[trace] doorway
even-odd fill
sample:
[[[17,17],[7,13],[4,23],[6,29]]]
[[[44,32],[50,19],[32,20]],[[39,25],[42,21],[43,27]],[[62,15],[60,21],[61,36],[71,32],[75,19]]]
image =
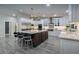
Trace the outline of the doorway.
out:
[[[5,22],[5,35],[9,35],[9,22]]]

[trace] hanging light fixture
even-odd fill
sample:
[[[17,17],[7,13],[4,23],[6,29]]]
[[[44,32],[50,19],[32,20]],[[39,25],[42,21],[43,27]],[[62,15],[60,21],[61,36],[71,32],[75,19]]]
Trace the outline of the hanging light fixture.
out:
[[[51,6],[49,5],[51,4],[46,4],[47,7]]]

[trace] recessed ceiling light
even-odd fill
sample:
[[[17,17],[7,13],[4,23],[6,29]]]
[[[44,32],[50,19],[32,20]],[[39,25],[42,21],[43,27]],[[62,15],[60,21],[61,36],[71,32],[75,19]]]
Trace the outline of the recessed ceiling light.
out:
[[[66,10],[66,13],[70,12],[68,11],[70,10]]]
[[[51,4],[46,4],[47,7],[51,6],[49,5]]]

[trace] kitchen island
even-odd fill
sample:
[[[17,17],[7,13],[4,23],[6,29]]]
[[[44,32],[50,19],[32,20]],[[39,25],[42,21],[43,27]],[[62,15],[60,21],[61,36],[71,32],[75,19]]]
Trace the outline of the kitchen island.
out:
[[[44,42],[44,41],[48,39],[48,31],[46,30],[32,30],[30,31],[22,31],[22,33],[26,33],[31,34],[31,38],[33,43],[33,47],[35,47],[39,45]]]

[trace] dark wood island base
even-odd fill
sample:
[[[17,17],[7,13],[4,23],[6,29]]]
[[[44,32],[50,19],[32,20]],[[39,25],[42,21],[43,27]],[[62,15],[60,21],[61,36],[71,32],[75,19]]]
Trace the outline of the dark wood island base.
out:
[[[48,39],[48,31],[42,31],[40,32],[36,32],[38,33],[31,34],[32,42],[33,40],[33,47],[36,47],[46,40]]]

